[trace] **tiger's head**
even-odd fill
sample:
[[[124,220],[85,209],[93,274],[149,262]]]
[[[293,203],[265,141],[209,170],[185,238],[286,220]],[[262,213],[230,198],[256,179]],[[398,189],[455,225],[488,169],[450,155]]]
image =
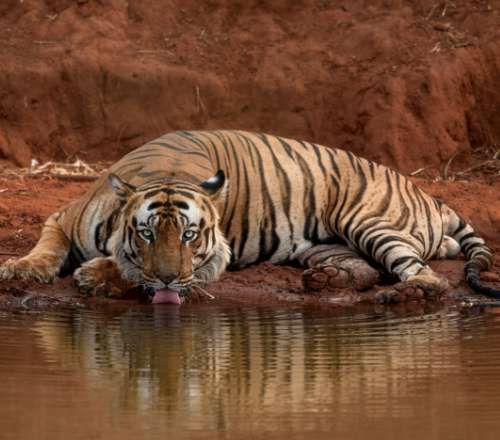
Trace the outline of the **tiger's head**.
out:
[[[225,197],[227,183],[223,171],[219,171],[214,176],[198,185],[182,181],[166,180],[137,187],[124,181],[114,174],[110,174],[108,179],[116,195],[120,202],[118,228],[113,235],[112,252],[125,279],[141,284],[149,290],[156,291],[163,289],[183,293],[187,292],[195,285],[216,280],[225,269],[230,259],[230,249],[219,227],[219,215],[215,205]]]

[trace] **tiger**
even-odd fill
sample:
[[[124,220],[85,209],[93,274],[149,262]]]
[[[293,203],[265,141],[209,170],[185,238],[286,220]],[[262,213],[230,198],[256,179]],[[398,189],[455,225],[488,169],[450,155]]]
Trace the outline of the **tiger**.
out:
[[[481,283],[480,273],[492,266],[492,252],[469,224],[447,205],[425,193],[408,178],[392,169],[343,150],[267,134],[233,130],[175,131],[162,136],[128,153],[106,171],[82,197],[52,214],[44,224],[40,239],[27,256],[6,261],[0,268],[0,280],[30,279],[49,283],[57,277],[71,274],[78,289],[85,294],[119,297],[136,288],[151,295],[152,301],[180,303],[198,288],[218,279],[226,269],[238,269],[261,262],[298,264],[304,268],[302,279],[305,293],[328,287],[341,288],[349,287],[361,291],[377,286],[377,302],[395,302],[401,295],[435,297],[450,289],[448,280],[431,269],[427,263],[432,258],[455,258],[461,251],[466,255],[465,278],[470,287],[477,292],[499,298],[500,291]],[[382,274],[389,274],[396,281],[391,285],[379,285]]]

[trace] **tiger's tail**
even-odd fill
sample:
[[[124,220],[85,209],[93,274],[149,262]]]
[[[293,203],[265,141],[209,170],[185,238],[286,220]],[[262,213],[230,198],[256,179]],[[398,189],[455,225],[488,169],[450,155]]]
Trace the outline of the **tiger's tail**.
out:
[[[464,268],[465,278],[469,286],[475,291],[484,295],[495,298],[500,299],[500,290],[482,284],[480,278],[480,272],[491,269],[493,258],[491,250],[486,245],[484,239],[480,237],[468,223],[449,207],[443,204],[441,207],[445,228],[445,234],[453,238],[459,245],[466,258],[466,262]]]

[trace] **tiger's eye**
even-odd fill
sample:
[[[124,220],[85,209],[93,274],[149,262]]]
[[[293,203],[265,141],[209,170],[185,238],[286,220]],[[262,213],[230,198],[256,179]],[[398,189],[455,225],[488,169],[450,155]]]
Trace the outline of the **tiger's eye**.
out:
[[[185,230],[182,236],[182,240],[186,242],[189,241],[193,240],[196,236],[197,235],[195,231],[189,230]]]
[[[152,241],[154,237],[154,235],[152,231],[148,229],[145,229],[141,231],[140,230],[140,234],[142,238],[148,241]]]

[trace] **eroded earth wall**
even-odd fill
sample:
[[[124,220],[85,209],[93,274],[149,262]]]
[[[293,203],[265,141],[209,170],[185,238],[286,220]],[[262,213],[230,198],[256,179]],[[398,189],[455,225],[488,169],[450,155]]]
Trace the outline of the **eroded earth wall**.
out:
[[[457,150],[466,152],[496,143],[500,138],[500,124],[494,120],[500,112],[500,1],[347,1],[181,0],[3,0],[0,9],[0,156],[25,166],[32,158],[70,160],[76,155],[85,160],[113,160],[129,150],[162,133],[175,129],[234,128],[263,131],[351,149],[359,154],[409,172],[432,165],[439,170]]]

